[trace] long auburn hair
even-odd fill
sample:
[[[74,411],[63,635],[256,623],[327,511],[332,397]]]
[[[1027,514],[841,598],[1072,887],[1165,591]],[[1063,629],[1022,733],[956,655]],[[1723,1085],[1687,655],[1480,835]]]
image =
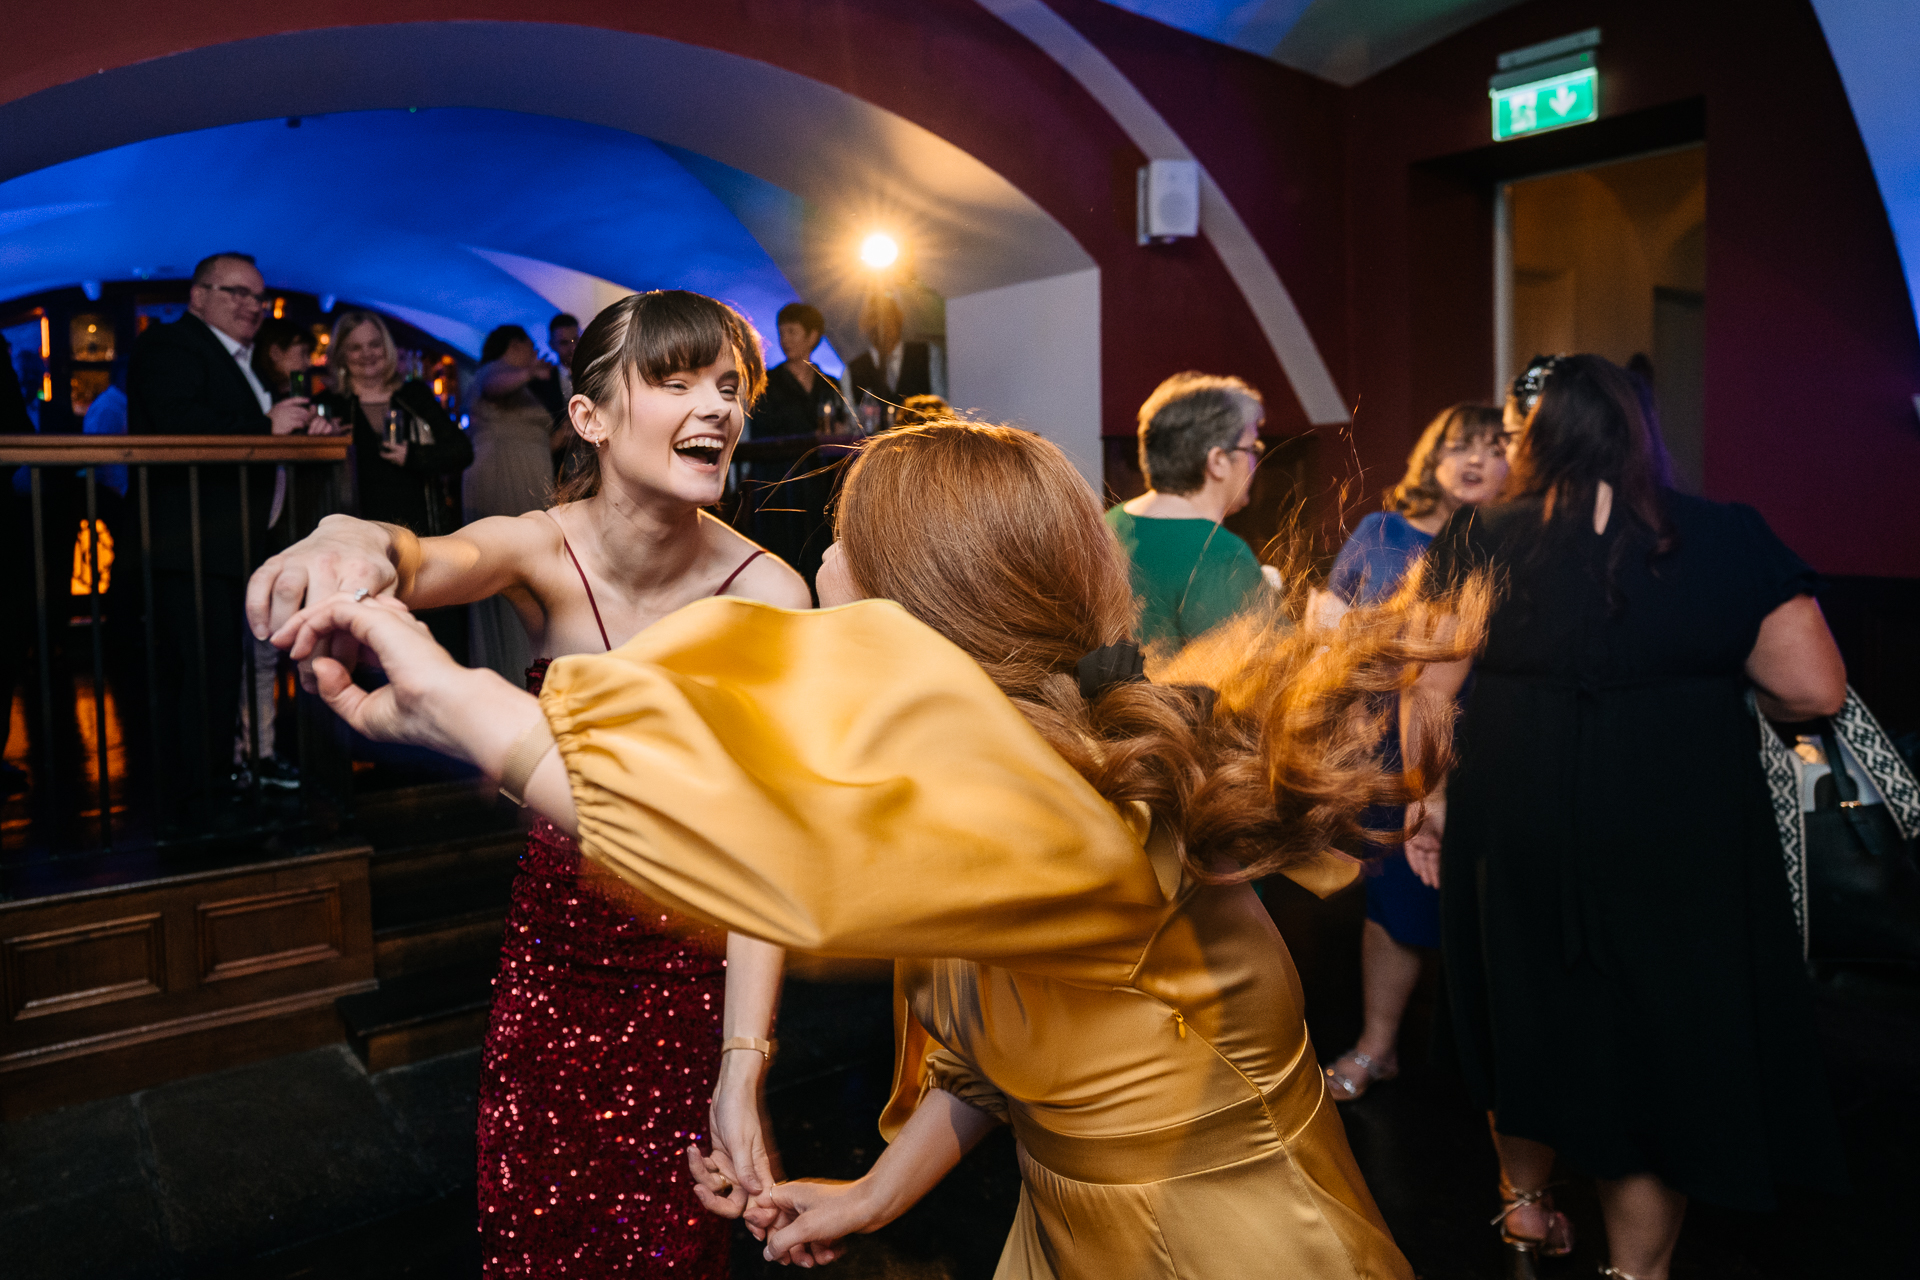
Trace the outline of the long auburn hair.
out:
[[[1441,412],[1427,426],[1409,456],[1405,477],[1386,494],[1385,508],[1417,519],[1432,512],[1444,496],[1435,476],[1444,445],[1454,441],[1471,442],[1477,439],[1495,440],[1503,427],[1502,410],[1493,407],[1460,402]]]
[[[1092,491],[1057,446],[1017,428],[946,420],[900,429],[867,442],[845,478],[835,528],[853,578],[866,594],[894,600],[971,655],[1054,748],[1112,804],[1143,801],[1171,835],[1187,871],[1204,882],[1235,882],[1265,876],[1332,848],[1354,852],[1399,836],[1362,828],[1365,807],[1414,800],[1448,763],[1448,717],[1420,717],[1439,726],[1406,744],[1406,774],[1383,767],[1376,750],[1387,719],[1379,696],[1409,686],[1417,664],[1463,657],[1477,645],[1487,612],[1484,585],[1476,579],[1433,601],[1412,584],[1385,606],[1353,609],[1335,632],[1297,627],[1273,609],[1218,628],[1154,671],[1155,683],[1116,684],[1090,700],[1082,696],[1075,667],[1083,654],[1128,637],[1137,617],[1125,557]]]
[[[1643,409],[1643,396],[1633,376],[1601,355],[1579,354],[1556,357],[1545,379],[1512,462],[1504,497],[1541,499],[1543,524],[1551,530],[1572,529],[1591,517],[1600,481],[1611,485],[1615,493],[1614,507],[1650,544],[1648,563],[1672,551],[1677,543],[1664,498],[1665,452]],[[1605,571],[1609,601],[1617,607],[1616,570],[1630,540],[1615,538]]]

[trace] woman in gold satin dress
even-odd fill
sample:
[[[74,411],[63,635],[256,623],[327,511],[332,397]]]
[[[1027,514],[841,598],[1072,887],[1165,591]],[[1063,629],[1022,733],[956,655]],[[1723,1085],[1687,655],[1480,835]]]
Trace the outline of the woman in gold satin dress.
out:
[[[1368,697],[1401,684],[1410,664],[1458,656],[1472,637],[1475,601],[1449,602],[1460,627],[1442,644],[1420,606],[1357,612],[1333,635],[1251,623],[1141,682],[1115,654],[1134,620],[1124,561],[1092,493],[1054,445],[1015,429],[942,423],[877,437],[851,469],[821,587],[823,612],[797,613],[739,600],[708,600],[673,614],[613,652],[557,660],[538,702],[485,672],[457,668],[393,602],[336,597],[296,616],[274,638],[304,660],[328,631],[346,629],[378,655],[391,683],[367,694],[324,656],[312,662],[321,693],[363,733],[420,743],[473,761],[566,829],[607,873],[671,907],[800,951],[896,959],[898,1051],[895,1093],[882,1122],[891,1145],[867,1176],[853,1183],[787,1182],[752,1204],[694,1151],[708,1206],[747,1214],[775,1259],[813,1263],[837,1256],[835,1241],[897,1217],[999,1120],[1015,1128],[1024,1192],[997,1274],[1004,1279],[1125,1280],[1180,1276],[1411,1277],[1356,1168],[1305,1030],[1300,987],[1284,945],[1246,881],[1278,870],[1324,893],[1352,879],[1364,807],[1408,798],[1372,755],[1380,727]],[[1410,743],[1410,768],[1436,765],[1443,743]]]

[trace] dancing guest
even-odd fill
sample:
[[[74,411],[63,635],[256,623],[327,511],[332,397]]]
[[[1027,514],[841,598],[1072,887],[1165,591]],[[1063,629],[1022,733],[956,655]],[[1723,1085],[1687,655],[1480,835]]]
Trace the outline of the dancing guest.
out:
[[[1611,1258],[1608,1276],[1664,1280],[1689,1197],[1750,1211],[1772,1208],[1778,1183],[1842,1193],[1845,1182],[1782,856],[1745,697],[1751,689],[1767,716],[1796,721],[1837,712],[1845,696],[1845,668],[1812,595],[1816,577],[1751,508],[1681,495],[1656,483],[1658,455],[1629,375],[1598,355],[1539,360],[1516,381],[1509,417],[1521,425],[1505,502],[1455,513],[1428,553],[1437,578],[1489,566],[1506,580],[1459,724],[1458,766],[1406,847],[1413,869],[1441,889],[1444,950],[1457,1044],[1470,1088],[1489,1116],[1502,1172],[1502,1234],[1521,1264],[1571,1248],[1567,1221],[1545,1193],[1557,1153],[1598,1180]],[[1461,688],[1466,662],[1431,665],[1419,677],[1431,708]],[[1679,1090],[1658,1064],[1711,1064],[1711,1086]]]
[[[1508,476],[1500,409],[1460,403],[1441,413],[1428,425],[1410,455],[1405,476],[1387,496],[1387,509],[1365,517],[1341,549],[1314,610],[1321,625],[1333,626],[1352,605],[1378,603],[1392,596],[1413,564],[1456,510],[1493,499]],[[1401,850],[1389,850],[1370,867],[1365,883],[1366,917],[1360,940],[1364,1022],[1359,1041],[1327,1070],[1330,1092],[1340,1102],[1358,1099],[1375,1083],[1398,1075],[1397,1041],[1401,1022],[1420,973],[1422,951],[1440,947],[1439,894],[1413,874]],[[1388,765],[1398,765],[1397,727],[1382,745]],[[1383,827],[1399,828],[1401,813],[1378,814]]]
[[[489,333],[482,346],[481,366],[474,375],[470,419],[474,461],[464,480],[462,493],[465,522],[541,510],[551,501],[555,484],[554,448],[565,443],[572,427],[559,428],[533,386],[554,379],[555,367],[539,360],[532,340],[520,325],[503,325]],[[512,681],[531,664],[534,654],[528,631],[521,623],[521,605],[503,596],[490,595],[471,604],[469,617],[471,655],[476,664],[487,665]]]
[[[574,840],[546,822],[535,824],[515,887],[482,1064],[479,1147],[484,1273],[490,1277],[601,1275],[725,1277],[726,1227],[700,1211],[680,1155],[688,1136],[706,1131],[713,1094],[718,1142],[740,1158],[732,1176],[745,1190],[762,1191],[771,1178],[756,1102],[781,969],[778,949],[701,927],[669,910],[612,903],[586,882]],[[754,333],[731,308],[696,294],[672,291],[634,295],[604,310],[581,338],[571,419],[579,439],[568,485],[551,509],[480,520],[447,537],[418,539],[402,527],[336,517],[255,575],[248,606],[257,634],[269,634],[303,599],[354,586],[424,609],[498,595],[512,606],[543,655],[523,676],[536,692],[551,660],[566,654],[600,653],[695,599],[728,595],[804,610],[812,597],[795,573],[701,509],[718,502],[747,404],[763,378]],[[743,1041],[722,1063],[721,1032]]]
[[[323,695],[362,732],[456,753],[522,792],[602,865],[654,899],[795,948],[895,958],[901,1013],[896,1091],[883,1123],[892,1145],[855,1183],[785,1182],[752,1205],[720,1162],[689,1150],[706,1204],[750,1217],[772,1257],[811,1264],[833,1258],[839,1237],[876,1228],[915,1202],[995,1123],[1013,1124],[1024,1186],[1000,1277],[1412,1277],[1361,1180],[1307,1039],[1297,981],[1282,941],[1246,881],[1277,870],[1326,892],[1358,869],[1329,847],[1364,838],[1355,824],[1368,801],[1404,798],[1399,775],[1380,766],[1364,700],[1399,681],[1404,664],[1459,656],[1478,606],[1462,600],[1454,643],[1434,645],[1418,604],[1330,637],[1251,619],[1157,675],[1215,686],[1139,679],[1127,569],[1091,491],[1056,445],[1014,428],[941,422],[877,437],[851,468],[821,586],[824,613],[788,612],[740,601],[701,601],[611,653],[556,662],[539,703],[486,672],[459,669],[394,602],[333,595],[284,625],[275,637],[301,659],[336,630],[374,648],[392,684],[369,696],[328,659],[312,667]]]
[[[244,664],[241,616],[247,576],[254,566],[242,555],[264,553],[274,474],[272,467],[200,467],[195,495],[185,467],[157,467],[151,471],[151,552],[160,722],[183,748],[163,755],[160,793],[170,808],[165,824],[183,830],[205,829],[233,793],[232,754]],[[170,324],[152,326],[139,336],[130,362],[127,389],[130,434],[251,436],[283,435],[305,430],[312,416],[308,397],[291,397],[276,403],[251,369],[251,344],[264,316],[265,284],[250,255],[228,252],[202,259],[193,272],[187,314]],[[242,476],[246,484],[243,521]]]
[[[401,379],[397,348],[385,321],[375,312],[355,309],[343,312],[334,325],[329,361],[335,380],[335,418],[352,429],[358,513],[362,518],[402,526],[418,534],[438,534],[450,523],[442,487],[446,477],[458,475],[474,462],[475,448],[423,381]]]
[[[1155,389],[1138,411],[1139,463],[1149,488],[1144,494],[1109,510],[1105,518],[1129,554],[1134,592],[1141,602],[1140,636],[1146,643],[1178,648],[1256,602],[1264,583],[1260,564],[1245,541],[1221,525],[1224,519],[1247,505],[1254,468],[1265,449],[1257,434],[1265,419],[1261,394],[1241,379],[1188,372],[1169,377]]]

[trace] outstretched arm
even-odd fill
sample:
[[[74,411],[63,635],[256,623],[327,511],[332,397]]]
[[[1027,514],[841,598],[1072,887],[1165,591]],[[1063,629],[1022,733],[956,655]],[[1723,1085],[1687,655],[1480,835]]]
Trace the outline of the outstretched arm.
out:
[[[473,764],[490,778],[499,779],[515,746],[525,733],[546,734],[546,719],[535,696],[512,685],[490,670],[462,668],[433,638],[427,627],[390,596],[371,596],[359,601],[338,593],[300,612],[270,637],[296,661],[311,661],[317,690],[331,709],[360,733],[380,741],[408,742]],[[538,763],[523,792],[527,805],[572,835],[577,825],[571,788],[558,750],[548,750]],[[388,683],[370,692],[354,685],[348,667],[319,648],[344,636],[376,654]]]
[[[495,517],[478,521],[449,536],[421,538],[401,526],[330,514],[310,535],[269,559],[251,576],[246,599],[247,620],[255,635],[264,639],[282,628],[297,612],[338,592],[365,589],[370,595],[392,595],[413,608],[433,608],[485,599],[521,581],[528,556],[559,537],[550,521]]]

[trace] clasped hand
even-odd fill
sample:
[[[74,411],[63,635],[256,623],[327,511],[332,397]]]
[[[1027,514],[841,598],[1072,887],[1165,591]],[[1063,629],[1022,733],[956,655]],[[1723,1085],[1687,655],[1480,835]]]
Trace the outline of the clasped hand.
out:
[[[751,1233],[766,1244],[765,1259],[808,1268],[833,1261],[844,1254],[843,1236],[882,1225],[878,1217],[863,1210],[857,1184],[806,1180],[778,1182],[778,1153],[772,1149],[760,1087],[765,1061],[749,1051],[725,1054],[710,1113],[711,1152],[692,1144],[686,1149],[696,1197],[706,1210],[726,1219],[742,1218]]]

